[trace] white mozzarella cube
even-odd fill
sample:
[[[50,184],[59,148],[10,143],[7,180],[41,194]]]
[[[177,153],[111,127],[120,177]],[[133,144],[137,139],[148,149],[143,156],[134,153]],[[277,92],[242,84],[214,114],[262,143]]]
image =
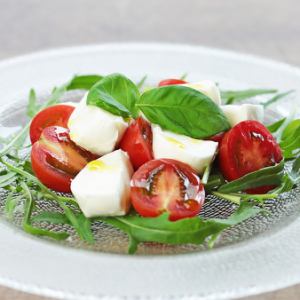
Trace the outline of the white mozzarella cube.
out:
[[[71,190],[83,213],[86,217],[105,216],[116,216],[125,215],[128,211],[130,207],[130,181],[133,173],[133,169],[128,156],[127,153],[121,150],[117,150],[87,164],[84,169],[80,171],[78,175],[74,179],[71,184]]]
[[[221,98],[219,89],[215,82],[208,80],[204,80],[195,83],[191,83],[183,84],[183,86],[186,86],[192,88],[201,92],[211,99],[214,102],[218,105],[221,105]]]
[[[185,163],[191,166],[195,170],[199,173],[202,174],[207,166],[214,160],[218,147],[218,143],[211,141],[199,140],[195,139],[185,136],[162,130],[159,126],[152,126],[153,136],[153,151],[155,159],[165,158],[174,159]]]
[[[243,121],[250,120],[255,120],[261,122],[263,121],[264,117],[264,110],[262,105],[247,104],[243,104],[241,105],[222,105],[221,108],[223,111],[229,122],[232,127]]]
[[[68,123],[68,127],[70,131],[70,138],[79,146],[95,154],[102,155],[106,154],[114,150],[118,142],[119,142],[128,126],[128,123],[124,121],[122,117],[116,116],[102,109],[95,106],[91,106],[86,104],[87,95],[85,95],[80,103],[76,107],[70,117]]]

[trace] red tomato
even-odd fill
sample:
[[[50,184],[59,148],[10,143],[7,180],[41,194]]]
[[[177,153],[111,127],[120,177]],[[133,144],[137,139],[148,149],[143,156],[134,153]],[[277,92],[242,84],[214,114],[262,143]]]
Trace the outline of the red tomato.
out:
[[[44,128],[51,126],[59,126],[67,128],[67,124],[70,116],[74,109],[74,106],[62,104],[51,106],[46,108],[38,113],[33,119],[30,126],[30,137],[32,145],[39,140],[41,134]]]
[[[206,139],[211,141],[218,142],[220,144],[226,132],[223,132],[219,133],[215,135],[208,138]]]
[[[134,208],[141,216],[148,217],[155,217],[164,212],[169,212],[169,219],[173,221],[184,218],[196,216],[200,211],[204,202],[205,196],[204,188],[200,181],[199,177],[193,169],[186,164],[172,159],[161,159],[159,160],[152,160],[142,166],[134,174],[131,183],[131,200]]]
[[[173,85],[186,84],[187,82],[183,80],[179,79],[167,79],[160,81],[158,85],[159,87],[164,86]]]
[[[229,181],[237,179],[247,174],[269,166],[274,165],[282,160],[282,153],[280,148],[273,136],[264,125],[256,121],[244,121],[233,127],[230,131],[226,133],[221,143],[219,155],[219,162],[221,171],[225,178]],[[246,192],[253,193],[265,193],[273,188],[273,186],[265,186],[249,190]]]
[[[152,148],[152,132],[150,123],[143,119],[144,118],[139,117],[138,119],[133,121],[127,129],[119,145],[121,149],[127,152],[129,156],[134,168],[137,169],[142,165],[152,159],[153,159]]]
[[[43,184],[52,189],[59,192],[70,192],[70,185],[71,181],[80,170],[90,161],[96,159],[96,156],[77,146],[70,140],[68,129],[56,126],[52,126],[44,129],[39,140],[33,145],[31,155],[32,168],[36,176]]]

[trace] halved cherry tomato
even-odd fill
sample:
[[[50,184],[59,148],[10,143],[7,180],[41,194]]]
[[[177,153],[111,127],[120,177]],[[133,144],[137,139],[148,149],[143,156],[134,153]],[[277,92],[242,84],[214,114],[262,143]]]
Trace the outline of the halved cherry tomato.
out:
[[[143,119],[144,118],[139,117],[139,118],[135,120],[130,124],[125,133],[119,145],[121,149],[127,152],[133,165],[134,169],[138,169],[142,165],[152,159],[153,159],[152,146],[152,132],[150,123]]]
[[[223,132],[219,133],[206,139],[206,140],[215,141],[213,142],[218,142],[220,144],[225,135],[226,132]]]
[[[278,144],[272,135],[264,125],[256,121],[243,121],[226,133],[221,143],[219,155],[219,162],[221,171],[224,177],[229,181],[237,179],[247,174],[269,166],[274,165],[282,160],[282,153]],[[248,193],[265,193],[273,188],[273,186],[264,186],[258,188],[247,190]]]
[[[200,211],[204,202],[205,196],[204,186],[202,185],[199,177],[193,169],[186,164],[172,159],[161,159],[159,160],[152,160],[140,167],[133,175],[131,183],[131,200],[134,208],[141,216],[148,217],[155,217],[164,212],[169,212],[169,219],[173,221],[184,218],[196,216]]]
[[[51,106],[46,108],[38,113],[33,119],[30,126],[30,135],[31,143],[34,144],[39,139],[42,132],[44,128],[51,126],[60,126],[66,128],[69,118],[75,107],[71,105],[62,104]]]
[[[40,181],[49,188],[59,192],[70,192],[70,187],[71,181],[75,176],[88,162],[97,158],[96,156],[85,150],[75,145],[70,139],[68,129],[56,126],[52,126],[44,129],[39,140],[33,145],[31,155],[32,168],[35,174]]]
[[[173,85],[186,84],[187,82],[183,80],[179,79],[167,79],[160,81],[158,85],[159,87],[164,86]]]

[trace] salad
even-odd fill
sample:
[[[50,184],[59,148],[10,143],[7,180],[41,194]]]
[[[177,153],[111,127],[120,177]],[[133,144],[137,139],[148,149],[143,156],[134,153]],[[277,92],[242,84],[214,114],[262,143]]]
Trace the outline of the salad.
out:
[[[27,112],[30,121],[17,133],[3,139],[0,151],[0,187],[6,191],[5,213],[12,219],[17,207],[22,202],[23,230],[31,234],[61,240],[69,238],[68,232],[44,229],[39,223],[65,224],[74,228],[81,239],[89,244],[95,242],[92,226],[93,222],[100,221],[124,231],[129,237],[129,253],[135,253],[140,242],[150,242],[176,244],[206,244],[211,248],[222,231],[262,212],[265,199],[277,199],[280,194],[291,190],[300,182],[300,120],[291,116],[280,119],[272,124],[264,124],[265,108],[289,95],[294,91],[281,92],[273,89],[253,89],[234,91],[221,91],[215,82],[208,80],[192,83],[182,79],[164,79],[155,87],[144,87],[145,78],[136,84],[122,74],[111,74],[106,76],[94,75],[75,76],[71,81],[54,90],[46,103],[39,103],[34,90],[30,91]],[[236,208],[234,213],[227,218],[204,219],[200,215],[207,194],[212,194],[232,203]],[[79,103],[67,102],[61,103],[60,99],[67,91],[79,89],[86,91]],[[55,201],[62,211],[46,211],[37,214],[35,210],[36,202],[41,201]],[[266,94],[268,98],[258,104],[244,102],[248,99]]]

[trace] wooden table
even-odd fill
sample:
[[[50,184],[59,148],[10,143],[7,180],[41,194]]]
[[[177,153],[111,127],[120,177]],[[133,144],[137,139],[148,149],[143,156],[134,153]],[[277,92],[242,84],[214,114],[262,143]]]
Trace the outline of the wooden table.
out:
[[[146,1],[140,0],[53,0],[49,1],[29,0],[24,1],[16,0],[0,0],[0,58],[2,59],[29,52],[53,47],[93,43],[99,43],[115,41],[153,41],[185,43],[225,48],[264,56],[300,66],[300,4],[299,0],[185,0],[150,0]],[[286,299],[295,300],[300,298],[300,285],[271,293],[247,298],[248,300],[277,299]],[[31,300],[40,300],[44,298],[27,294],[0,286],[0,299]]]

